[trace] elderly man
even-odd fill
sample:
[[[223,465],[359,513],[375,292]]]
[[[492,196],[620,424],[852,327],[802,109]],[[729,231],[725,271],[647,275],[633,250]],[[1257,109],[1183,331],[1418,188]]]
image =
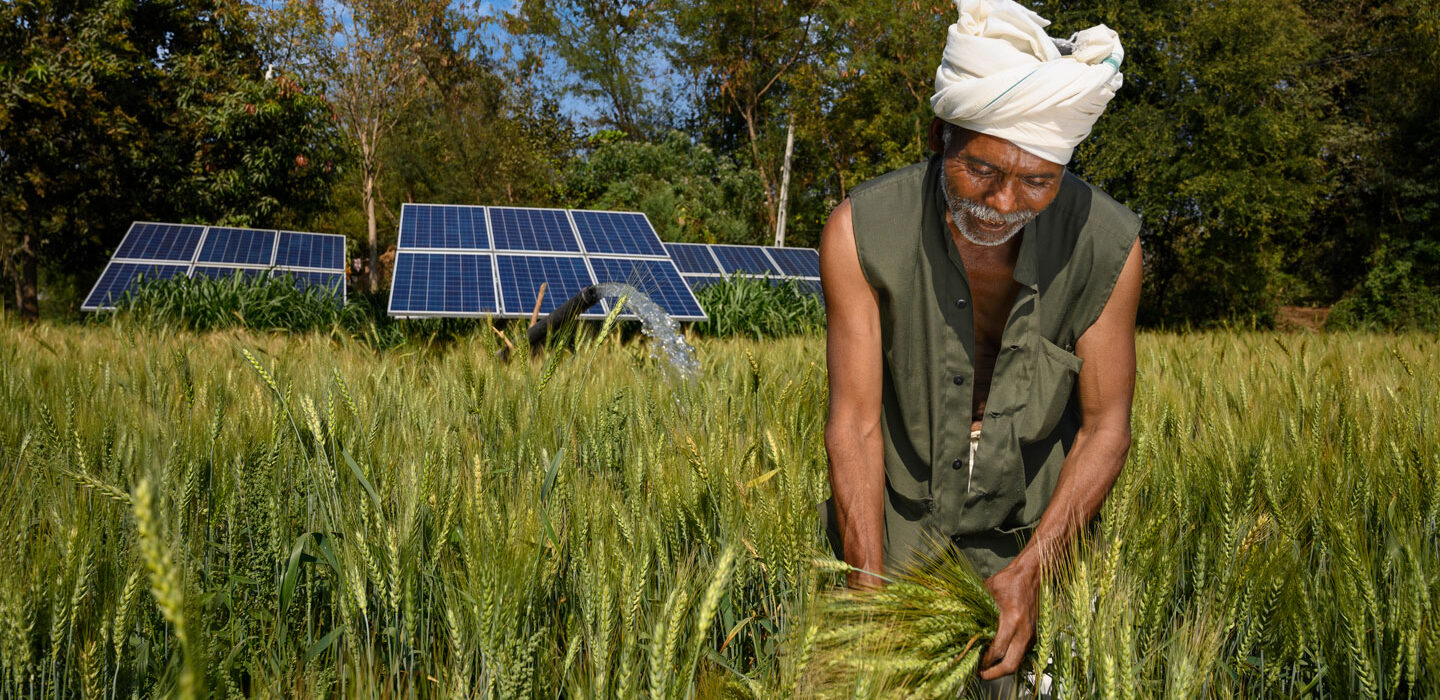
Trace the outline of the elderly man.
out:
[[[827,306],[830,412],[826,433],[833,497],[826,516],[833,547],[853,567],[851,586],[876,584],[868,574],[900,569],[936,546],[958,547],[982,574],[1001,611],[997,636],[982,660],[981,678],[994,680],[1015,673],[1032,639],[1041,574],[1065,552],[1071,538],[1097,514],[1126,458],[1135,367],[1134,322],[1142,278],[1137,216],[1064,168],[1120,84],[1122,52],[1116,33],[1099,25],[1062,42],[1045,35],[1046,20],[1010,0],[959,0],[960,20],[950,27],[943,62],[937,72],[929,144],[938,153],[928,161],[861,184],[834,210],[821,236],[821,274]]]

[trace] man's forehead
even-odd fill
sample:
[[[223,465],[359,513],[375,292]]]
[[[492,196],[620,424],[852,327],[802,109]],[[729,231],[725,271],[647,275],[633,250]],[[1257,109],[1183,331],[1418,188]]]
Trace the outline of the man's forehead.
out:
[[[1018,175],[1048,175],[1057,176],[1063,173],[1064,166],[1044,159],[1028,152],[1006,139],[982,133],[960,129],[966,135],[958,145],[955,155],[970,161],[1005,170]]]

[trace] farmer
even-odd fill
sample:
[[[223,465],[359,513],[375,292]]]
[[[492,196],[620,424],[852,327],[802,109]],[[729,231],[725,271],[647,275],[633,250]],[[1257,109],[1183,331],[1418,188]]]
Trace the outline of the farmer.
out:
[[[1011,0],[959,0],[960,19],[950,28],[931,103],[936,117],[929,129],[930,160],[862,183],[833,211],[821,235],[821,276],[827,308],[830,409],[825,435],[833,497],[825,510],[832,546],[853,567],[877,574],[902,568],[935,546],[954,546],[975,565],[1001,610],[997,635],[980,662],[982,680],[1014,675],[1032,640],[1041,574],[1067,551],[1068,543],[1098,512],[1127,457],[1135,367],[1134,322],[1142,280],[1138,217],[1064,167],[1121,84],[1122,49],[1116,33],[1101,24],[1067,41],[1052,40],[1043,29],[1049,22]],[[879,579],[852,571],[851,586],[877,585]]]

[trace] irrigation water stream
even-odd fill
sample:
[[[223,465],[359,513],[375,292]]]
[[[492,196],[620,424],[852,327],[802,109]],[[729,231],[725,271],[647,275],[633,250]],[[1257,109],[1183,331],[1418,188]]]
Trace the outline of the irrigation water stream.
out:
[[[631,285],[618,283],[602,283],[596,287],[602,297],[616,299],[623,303],[625,307],[642,321],[642,332],[649,338],[652,357],[668,361],[669,367],[682,379],[690,379],[698,374],[700,367],[693,347],[689,345],[681,334],[679,324],[647,295]]]

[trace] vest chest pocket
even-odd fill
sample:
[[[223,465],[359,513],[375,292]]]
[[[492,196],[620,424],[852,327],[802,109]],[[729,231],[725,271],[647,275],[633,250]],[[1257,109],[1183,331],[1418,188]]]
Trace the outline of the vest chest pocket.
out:
[[[1049,436],[1059,422],[1069,404],[1078,374],[1084,361],[1074,354],[1056,345],[1042,336],[1036,335],[1032,343],[1030,382],[1025,391],[1025,404],[1015,424],[1016,437],[1021,444],[1033,443]]]

